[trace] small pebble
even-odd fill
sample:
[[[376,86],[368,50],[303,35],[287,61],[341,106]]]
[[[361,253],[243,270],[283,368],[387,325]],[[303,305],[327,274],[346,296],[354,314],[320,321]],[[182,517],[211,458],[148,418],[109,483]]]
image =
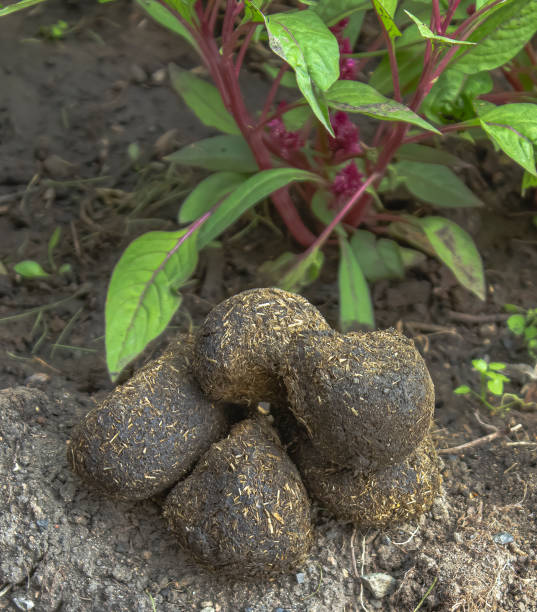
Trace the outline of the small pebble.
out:
[[[303,584],[305,581],[305,574],[302,572],[300,572],[296,574],[296,579],[298,584]]]
[[[213,602],[209,600],[205,601],[202,601],[200,604],[201,609],[213,607]]]
[[[147,79],[146,73],[142,67],[137,64],[132,64],[130,70],[130,74],[133,81],[140,84],[145,82]]]
[[[161,84],[165,81],[167,76],[167,72],[166,68],[161,68],[152,73],[151,78],[152,82],[155,84]]]
[[[514,537],[510,534],[506,532],[501,532],[499,533],[494,535],[493,538],[494,542],[501,545],[505,545],[513,542],[514,541]]]
[[[14,597],[12,600],[17,609],[25,611],[31,610],[35,607],[35,603],[31,600],[23,597]]]
[[[49,523],[49,520],[47,519],[40,519],[36,520],[36,522],[37,525],[41,531],[45,531],[48,527]]]
[[[51,378],[49,374],[39,372],[31,375],[25,379],[24,384],[28,386],[37,386],[45,384],[49,382]]]
[[[375,599],[381,599],[387,595],[393,588],[397,580],[388,574],[378,572],[362,576],[362,579]]]
[[[43,165],[45,172],[52,178],[58,180],[63,180],[72,177],[76,171],[76,166],[73,164],[63,159],[59,156],[55,154],[51,154],[44,160]]]

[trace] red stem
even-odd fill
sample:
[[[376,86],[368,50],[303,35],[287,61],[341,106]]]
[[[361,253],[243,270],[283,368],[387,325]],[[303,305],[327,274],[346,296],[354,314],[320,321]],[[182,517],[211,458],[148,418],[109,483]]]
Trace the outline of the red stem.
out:
[[[433,0],[432,3],[431,27],[432,32],[443,34],[442,27],[442,23],[440,13],[439,0]]]
[[[251,26],[250,27],[241,45],[235,64],[235,72],[237,77],[238,77],[242,66],[245,55],[257,26],[256,24],[247,24]]]
[[[530,62],[533,66],[537,66],[537,55],[535,51],[530,41],[530,43],[526,44],[524,48],[527,55],[530,61]]]
[[[513,88],[516,91],[520,92],[524,91],[524,87],[514,72],[512,72],[502,67],[501,71],[503,75]]]
[[[203,17],[203,22],[208,22],[210,19],[211,13],[214,8],[214,4],[215,2],[219,2],[219,0],[208,0]]]
[[[480,127],[478,126],[470,126],[463,123],[458,123],[445,126],[438,128],[442,133],[443,135],[473,127]],[[430,132],[426,132],[412,136],[408,138],[404,137],[401,143],[402,144],[416,143],[427,139],[433,136],[434,134]]]
[[[400,89],[399,76],[393,41],[390,36],[378,12],[375,7],[377,19],[382,31],[382,35],[387,47],[394,91],[394,97],[397,102],[401,102],[402,101]]]
[[[208,24],[208,31],[210,32],[211,36],[214,35],[215,28],[218,15],[221,3],[220,0],[215,0]]]
[[[449,7],[441,27],[442,29],[441,34],[445,34],[450,23],[457,8],[460,3],[460,0],[450,0]]]

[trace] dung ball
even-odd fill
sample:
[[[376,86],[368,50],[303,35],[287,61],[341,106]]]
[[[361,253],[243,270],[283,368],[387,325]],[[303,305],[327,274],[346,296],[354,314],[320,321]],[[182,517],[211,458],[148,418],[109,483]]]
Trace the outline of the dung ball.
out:
[[[233,296],[216,306],[209,314],[197,332],[194,364],[196,377],[205,393],[214,400],[251,404],[263,401],[276,401],[282,397],[283,387],[276,373],[286,347],[299,331],[329,329],[328,324],[318,310],[303,297],[277,288],[248,290]]]
[[[336,332],[314,331],[301,332],[288,347],[281,366],[281,371],[288,395],[289,405],[298,421],[305,427],[320,457],[343,467],[354,467],[371,472],[400,461],[413,452],[429,431],[434,408],[434,388],[425,363],[411,340],[393,330],[375,332],[340,334]]]
[[[226,435],[229,427],[224,406],[209,401],[203,394],[191,372],[193,341],[191,336],[182,336],[159,358],[149,363],[124,384],[115,388],[99,406],[90,411],[73,431],[67,451],[68,460],[73,470],[85,481],[116,497],[124,499],[143,499],[167,489],[185,475],[213,442]]]
[[[364,474],[358,470],[350,468],[343,468],[320,460],[315,448],[307,438],[302,437],[293,453],[293,458],[299,469],[309,493],[338,520],[351,521],[362,527],[382,528],[395,523],[408,521],[421,515],[431,506],[440,489],[441,479],[436,452],[430,436],[426,436],[415,451],[399,463],[392,465],[370,474]]]
[[[283,572],[295,569],[304,561],[312,542],[312,529],[309,498],[297,470],[283,449],[274,430],[259,418],[245,420],[235,425],[227,438],[212,445],[196,466],[190,476],[178,483],[166,499],[163,513],[170,528],[176,535],[181,545],[190,551],[196,560],[205,566],[223,573],[240,577]]]

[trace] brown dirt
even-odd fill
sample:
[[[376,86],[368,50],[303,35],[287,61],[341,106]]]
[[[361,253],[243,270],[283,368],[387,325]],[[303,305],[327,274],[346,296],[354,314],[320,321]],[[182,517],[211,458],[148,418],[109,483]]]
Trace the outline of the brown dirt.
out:
[[[172,128],[177,131],[159,143],[160,150],[209,134],[184,107],[160,72],[170,60],[189,68],[197,64],[194,55],[174,38],[151,25],[127,0],[103,5],[55,1],[0,21],[0,237],[0,260],[9,273],[0,275],[0,317],[34,313],[0,323],[0,476],[0,609],[51,611],[178,611],[204,608],[233,612],[394,610],[412,612],[427,593],[420,610],[537,610],[537,543],[535,510],[537,503],[537,419],[535,411],[512,410],[504,419],[480,409],[480,420],[498,428],[520,423],[521,429],[488,443],[443,455],[443,491],[430,512],[410,524],[379,531],[362,531],[334,522],[322,508],[315,507],[314,551],[299,573],[272,580],[236,581],[201,569],[177,547],[161,516],[161,501],[116,502],[91,491],[68,469],[64,448],[73,424],[112,388],[106,373],[102,340],[106,286],[113,265],[130,239],[149,228],[173,228],[179,195],[198,175],[184,170],[162,188],[164,171],[153,144]],[[428,365],[436,388],[435,441],[439,449],[453,447],[491,432],[474,417],[476,406],[452,393],[459,383],[477,384],[468,362],[478,356],[512,363],[530,363],[525,350],[506,328],[501,309],[506,302],[536,307],[537,235],[528,222],[536,206],[519,195],[520,172],[481,143],[473,149],[454,140],[450,146],[471,164],[461,174],[487,204],[485,209],[448,213],[474,236],[485,260],[488,288],[485,304],[458,287],[450,273],[431,260],[400,282],[378,282],[373,290],[379,328],[395,326],[414,338]],[[170,334],[200,322],[217,301],[258,284],[259,263],[289,248],[280,237],[260,227],[220,250],[206,253],[169,335],[153,343],[132,369],[159,353]],[[62,227],[62,239],[55,253],[56,264],[70,263],[72,273],[24,283],[11,272],[13,263],[32,257],[47,266],[47,243],[56,226]],[[330,253],[322,278],[304,292],[333,325],[337,325],[336,252]],[[40,26],[54,23],[61,18],[74,27],[64,40],[52,42],[35,38]],[[394,578],[391,592],[381,599],[372,597],[366,578],[378,571]],[[143,155],[137,165],[128,161],[127,147],[137,142]],[[245,82],[250,100],[263,93],[259,80]],[[101,182],[65,182],[106,176]],[[519,380],[509,390],[519,393],[525,381]],[[39,317],[33,309],[46,306]]]

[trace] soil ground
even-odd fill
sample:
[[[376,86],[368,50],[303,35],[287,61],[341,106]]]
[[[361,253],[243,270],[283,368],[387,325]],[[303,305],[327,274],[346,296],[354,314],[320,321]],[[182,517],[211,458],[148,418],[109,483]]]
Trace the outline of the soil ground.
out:
[[[176,544],[161,518],[159,500],[120,504],[86,488],[68,469],[64,449],[72,425],[112,388],[106,373],[103,341],[105,292],[111,269],[129,240],[148,229],[174,228],[178,202],[198,175],[194,172],[169,173],[160,155],[211,132],[201,127],[170,88],[165,67],[172,61],[190,69],[198,64],[194,55],[173,37],[152,24],[128,1],[105,4],[50,1],[44,6],[0,20],[0,345],[0,609],[48,611],[148,611],[217,610],[233,612],[395,610],[537,610],[537,412],[513,408],[505,417],[494,415],[452,392],[460,384],[478,384],[469,362],[478,356],[514,364],[532,364],[522,345],[506,328],[503,304],[537,307],[537,233],[529,221],[536,212],[532,197],[519,196],[520,173],[483,144],[472,148],[454,141],[449,146],[469,163],[459,172],[486,203],[486,208],[449,214],[475,237],[484,259],[488,286],[486,303],[458,287],[450,273],[433,260],[412,271],[404,282],[380,282],[373,288],[378,327],[394,326],[415,339],[428,364],[436,389],[435,440],[439,449],[451,448],[509,426],[521,426],[491,441],[442,454],[443,490],[430,512],[414,523],[380,531],[365,531],[337,523],[316,506],[315,548],[300,573],[271,580],[232,581],[199,568]],[[200,322],[214,304],[235,292],[261,284],[257,269],[264,260],[292,247],[268,228],[258,227],[237,241],[224,240],[223,249],[205,255],[169,332],[151,346],[133,368],[160,352],[174,332]],[[50,269],[46,246],[56,226],[63,232],[54,254],[55,265],[70,264],[70,273],[24,282],[11,271],[14,262],[33,258]],[[304,293],[337,327],[337,287],[334,255],[329,255],[322,277]],[[50,41],[38,36],[40,27],[56,23],[61,18],[71,26],[63,40]],[[386,595],[376,598],[369,586],[379,572],[394,579]],[[537,395],[530,381],[513,376],[512,392]],[[255,76],[245,83],[250,101],[266,86]],[[135,163],[128,157],[135,143],[141,155]]]

